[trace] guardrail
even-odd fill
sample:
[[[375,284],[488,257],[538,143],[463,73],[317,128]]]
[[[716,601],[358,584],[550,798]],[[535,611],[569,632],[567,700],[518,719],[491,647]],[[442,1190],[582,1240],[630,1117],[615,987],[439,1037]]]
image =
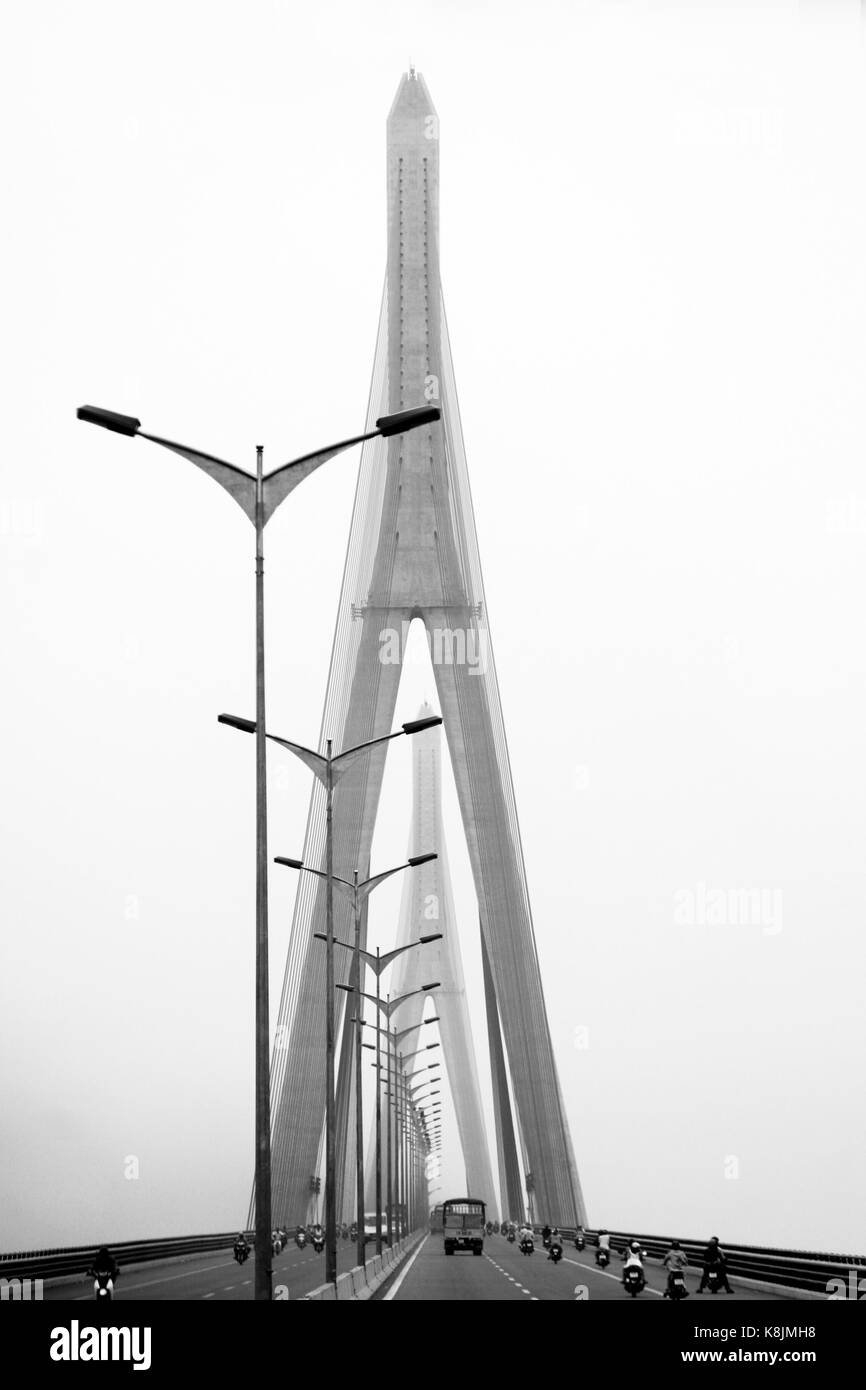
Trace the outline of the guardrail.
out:
[[[748,1247],[724,1242],[722,1247],[727,1259],[727,1271],[731,1276],[826,1295],[829,1282],[835,1279],[849,1286],[851,1270],[855,1272],[855,1283],[866,1274],[866,1256],[784,1250],[770,1247]],[[87,1273],[98,1247],[89,1245],[0,1254],[0,1278],[56,1278]],[[114,1243],[110,1248],[121,1267],[172,1258],[231,1249],[238,1233],[227,1233],[166,1238]],[[661,1260],[670,1248],[672,1238],[635,1232],[609,1231],[612,1249],[620,1255],[630,1240],[637,1239],[650,1258]],[[706,1240],[679,1239],[693,1269],[701,1267]],[[588,1246],[597,1246],[598,1230],[587,1228],[584,1232]],[[573,1242],[576,1233],[573,1228],[561,1228],[562,1237]],[[253,1233],[247,1232],[251,1245]],[[536,1234],[543,1228],[535,1225]]]
[[[98,1245],[82,1246],[20,1252],[0,1255],[0,1278],[38,1277],[45,1279],[86,1273],[91,1265]],[[114,1243],[109,1248],[122,1268],[129,1265],[232,1248],[238,1232],[166,1238]],[[252,1245],[252,1232],[246,1234]]]
[[[784,1250],[770,1247],[750,1247],[722,1242],[721,1247],[726,1257],[726,1269],[730,1276],[827,1295],[829,1282],[834,1278],[848,1284],[850,1271],[866,1273],[866,1256]],[[644,1234],[637,1232],[609,1231],[612,1249],[620,1255],[631,1240],[638,1240],[645,1253],[651,1258],[661,1260],[671,1247],[672,1238],[678,1239],[693,1268],[701,1269],[708,1239],[698,1240]],[[598,1230],[584,1229],[587,1245],[596,1246],[598,1242]],[[576,1232],[573,1228],[560,1228],[563,1238],[573,1242]],[[536,1225],[533,1229],[539,1234],[544,1227]]]

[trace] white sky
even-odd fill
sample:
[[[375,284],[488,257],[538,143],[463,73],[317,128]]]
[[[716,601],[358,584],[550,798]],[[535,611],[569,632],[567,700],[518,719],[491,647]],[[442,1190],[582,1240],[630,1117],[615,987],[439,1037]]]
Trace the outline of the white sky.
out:
[[[215,724],[220,709],[253,713],[252,528],[217,487],[174,455],[79,425],[74,410],[84,401],[138,414],[145,428],[252,466],[259,441],[269,465],[358,430],[364,417],[385,259],[385,115],[410,59],[426,79],[441,120],[442,270],[489,606],[552,1034],[591,1221],[615,1228],[844,1251],[865,1249],[863,1060],[866,489],[864,482],[866,27],[857,1],[520,3],[84,3],[19,6],[4,15],[0,89],[6,131],[0,528],[3,618],[0,1249],[229,1228],[244,1220],[252,1161],[253,781],[252,746]],[[346,456],[309,480],[268,527],[269,727],[306,743],[317,739],[358,456]],[[682,925],[676,905],[700,888],[767,890],[772,915],[752,925]],[[300,853],[310,788],[305,770],[271,762],[271,852]],[[373,868],[399,861],[406,849],[409,752],[394,745]],[[452,795],[448,839],[475,1018],[481,1018],[474,896]],[[276,1012],[295,883],[272,874],[272,1000]],[[396,717],[411,718],[433,681],[414,669],[404,682]],[[393,930],[400,885],[375,899],[376,931]],[[463,1186],[451,1123],[444,1185]]]

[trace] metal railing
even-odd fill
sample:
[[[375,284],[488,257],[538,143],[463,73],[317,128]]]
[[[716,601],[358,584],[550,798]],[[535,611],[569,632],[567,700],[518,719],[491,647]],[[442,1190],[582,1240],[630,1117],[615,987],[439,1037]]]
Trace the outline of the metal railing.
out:
[[[731,1276],[822,1294],[827,1293],[827,1284],[833,1279],[848,1280],[850,1270],[866,1275],[866,1256],[784,1250],[779,1248],[746,1246],[723,1242],[721,1246],[726,1258],[726,1272]],[[671,1247],[672,1239],[678,1238],[693,1270],[702,1269],[707,1239],[699,1240],[643,1234],[639,1232],[609,1231],[612,1250],[621,1255],[630,1241],[638,1240],[643,1250],[650,1258],[661,1260]],[[598,1230],[584,1229],[588,1247],[598,1244]],[[573,1243],[576,1232],[573,1228],[560,1228],[563,1238]],[[537,1223],[534,1228],[538,1234],[544,1228]]]
[[[87,1273],[99,1246],[82,1246],[24,1251],[0,1255],[0,1279],[26,1277],[47,1279]],[[216,1252],[232,1248],[238,1232],[166,1238],[114,1243],[110,1245],[110,1250],[122,1268],[129,1265],[202,1253]],[[252,1245],[252,1233],[246,1234]]]

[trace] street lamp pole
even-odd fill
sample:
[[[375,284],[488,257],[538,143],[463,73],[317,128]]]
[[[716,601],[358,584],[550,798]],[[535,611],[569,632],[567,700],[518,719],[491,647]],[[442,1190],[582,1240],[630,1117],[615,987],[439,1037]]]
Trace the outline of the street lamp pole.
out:
[[[402,735],[411,735],[442,724],[442,716],[431,716],[403,723],[399,730],[364,742],[334,755],[331,738],[326,740],[326,755],[278,736],[266,732],[266,736],[304,762],[324,786],[326,798],[326,872],[311,870],[326,880],[326,996],[325,1000],[326,1078],[326,1117],[325,1282],[336,1283],[337,1273],[336,1186],[335,1182],[336,1152],[334,1077],[335,1064],[334,969],[333,897],[335,884],[351,885],[333,874],[333,789],[339,779],[356,758]],[[256,723],[234,715],[220,714],[217,721],[248,733],[256,732]],[[280,857],[277,862],[299,869],[305,867],[301,861]],[[375,880],[389,876],[390,871]],[[369,880],[369,887],[374,886],[374,880]]]
[[[274,862],[293,868],[312,873],[351,897],[353,910],[354,945],[333,939],[332,928],[328,934],[315,933],[315,938],[353,950],[352,985],[338,987],[356,996],[355,1034],[356,1110],[356,1171],[357,1253],[358,1265],[365,1262],[365,1246],[362,1081],[361,999],[368,996],[361,988],[362,961],[372,967],[376,974],[377,1037],[378,1041],[380,1008],[379,983],[381,972],[396,956],[413,947],[441,939],[442,933],[429,934],[389,952],[383,958],[378,948],[375,956],[361,948],[362,903],[381,882],[406,869],[418,867],[438,858],[435,852],[410,857],[405,863],[375,875],[359,883],[357,868],[351,882],[333,874],[330,863],[326,873],[305,865],[301,861],[278,856]],[[378,1088],[379,1074],[377,1070],[377,1254],[381,1253],[381,1221],[378,1213],[381,1189],[380,1101]]]
[[[377,1256],[382,1254],[382,1178],[381,1125],[381,1058],[380,1054],[381,1042],[381,1000],[380,993],[381,971],[381,959],[380,950],[377,945],[376,956],[376,1122],[376,1246]]]
[[[386,1085],[386,1110],[387,1156],[386,1166],[387,1238],[389,1246],[393,1243],[393,1221],[394,1189],[396,1185],[397,1142],[396,1084],[392,1086],[392,1077],[396,1078],[391,1056],[391,1046],[393,1041],[434,1020],[428,1019],[398,1034],[396,1029],[384,1031],[387,1040]],[[394,1000],[388,995],[386,1001],[380,1001],[378,990],[376,996],[365,994],[366,998],[373,1000],[377,1003],[377,1011],[384,1013],[390,1025],[391,1015],[405,1000],[415,994],[426,992],[439,987],[439,982],[434,982],[403,995]],[[389,959],[414,945],[423,944],[430,939],[438,939],[441,934],[436,934],[432,937],[424,937],[396,950],[381,958],[383,966],[389,963]],[[370,1064],[376,1067],[378,1080],[381,1067],[381,1040],[377,1046],[376,1062]],[[439,1042],[421,1048],[408,1056],[406,1060],[437,1047]],[[381,1038],[381,1030],[377,1028],[377,1037]],[[392,1127],[394,1137],[392,1150]],[[392,1100],[394,1112],[392,1117]]]
[[[256,815],[255,1120],[255,1188],[256,1194],[254,1299],[268,1301],[272,1298],[269,1023],[266,758],[263,531],[274,511],[301,482],[325,462],[354,445],[378,436],[391,437],[437,421],[441,413],[437,407],[421,407],[378,418],[375,429],[288,462],[266,476],[263,472],[263,446],[256,446],[256,474],[208,454],[142,431],[139,419],[91,405],[77,408],[78,419],[133,439],[138,435],[186,458],[220,484],[235,500],[255,527],[256,726]],[[329,1183],[325,1204],[331,1201]]]

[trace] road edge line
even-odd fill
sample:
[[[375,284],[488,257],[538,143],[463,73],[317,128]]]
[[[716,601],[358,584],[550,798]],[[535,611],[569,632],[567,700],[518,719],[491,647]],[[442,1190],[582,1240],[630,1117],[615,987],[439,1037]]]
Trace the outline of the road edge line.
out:
[[[394,1298],[426,1242],[429,1237],[429,1231],[423,1237],[416,1247],[410,1258],[399,1273],[396,1280],[384,1295],[382,1301],[389,1301]]]

